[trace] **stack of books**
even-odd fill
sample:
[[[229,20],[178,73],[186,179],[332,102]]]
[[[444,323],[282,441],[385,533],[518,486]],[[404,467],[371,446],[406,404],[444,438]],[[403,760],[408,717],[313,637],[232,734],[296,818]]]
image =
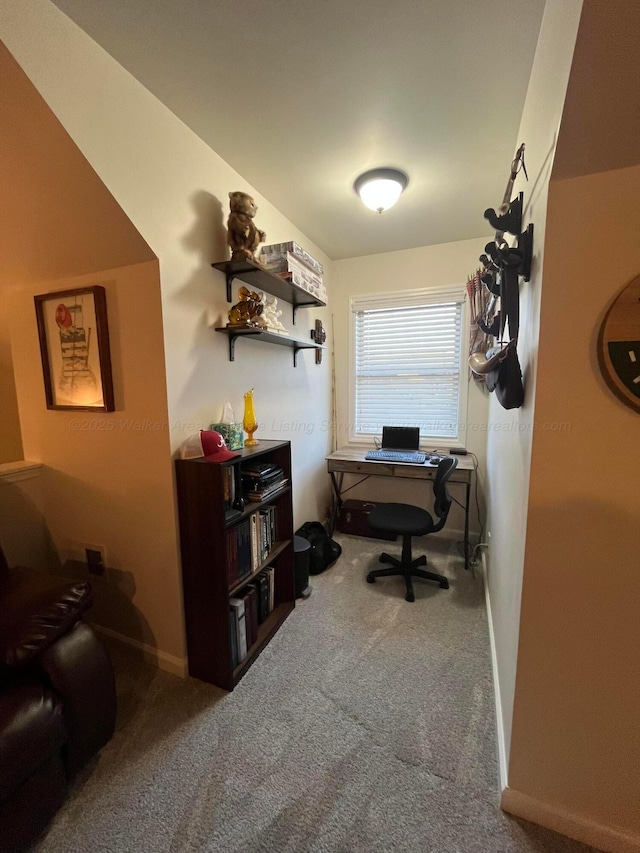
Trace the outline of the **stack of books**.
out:
[[[272,504],[253,513],[238,524],[226,530],[226,543],[229,589],[233,588],[241,581],[255,572],[264,563],[276,542],[276,508]]]
[[[293,240],[286,243],[273,244],[262,247],[258,262],[268,271],[286,280],[310,293],[321,301],[326,302],[326,288],[323,282],[323,265]]]
[[[253,581],[245,586],[233,597],[229,599],[231,652],[232,664],[234,668],[246,658],[249,651],[258,639],[258,626],[264,621],[274,608],[275,602],[275,569],[267,566]]]
[[[269,463],[256,461],[242,466],[242,478],[243,492],[245,499],[252,501],[265,501],[282,488],[288,481],[282,468]]]

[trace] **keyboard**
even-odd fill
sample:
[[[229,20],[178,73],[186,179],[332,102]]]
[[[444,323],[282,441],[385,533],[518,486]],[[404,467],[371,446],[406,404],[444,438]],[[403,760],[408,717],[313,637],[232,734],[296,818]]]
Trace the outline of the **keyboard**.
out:
[[[418,451],[399,451],[384,449],[367,451],[365,455],[365,460],[375,461],[401,463],[406,463],[423,464],[426,459],[426,454]]]

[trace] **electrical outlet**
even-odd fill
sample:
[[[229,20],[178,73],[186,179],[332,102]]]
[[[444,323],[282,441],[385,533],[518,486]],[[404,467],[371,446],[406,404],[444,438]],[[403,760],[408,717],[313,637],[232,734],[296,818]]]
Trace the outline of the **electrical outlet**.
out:
[[[106,547],[103,545],[72,540],[62,540],[60,548],[61,561],[64,563],[69,561],[75,563],[84,564],[89,567],[89,571],[93,574],[100,575],[104,575],[108,564]],[[90,552],[97,552],[94,554]]]
[[[87,566],[90,573],[101,576],[104,575],[105,567],[102,551],[98,548],[87,547],[85,550]]]

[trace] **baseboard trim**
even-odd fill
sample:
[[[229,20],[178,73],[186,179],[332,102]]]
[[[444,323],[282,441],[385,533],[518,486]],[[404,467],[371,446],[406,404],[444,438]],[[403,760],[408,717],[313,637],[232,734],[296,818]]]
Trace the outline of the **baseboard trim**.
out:
[[[40,463],[19,460],[14,462],[4,463],[0,464],[0,481],[7,482],[16,482],[37,477],[41,475],[41,470],[44,466]]]
[[[487,580],[487,556],[484,550],[480,548],[487,616],[490,644],[491,661],[494,687],[494,697],[496,713],[496,726],[500,787],[503,792],[508,786],[507,766],[507,753],[502,710],[496,647],[492,616],[489,586]]]
[[[595,823],[582,816],[573,814],[563,809],[538,800],[528,795],[508,787],[502,791],[501,808],[512,815],[525,819],[608,853],[640,853],[640,836],[630,834],[624,831]]]
[[[188,674],[188,667],[186,658],[181,658],[171,655],[140,641],[134,639],[108,628],[101,626],[92,622],[91,627],[98,633],[118,642],[134,648],[142,653],[146,661],[156,666],[162,670],[178,676],[182,678],[186,678]]]

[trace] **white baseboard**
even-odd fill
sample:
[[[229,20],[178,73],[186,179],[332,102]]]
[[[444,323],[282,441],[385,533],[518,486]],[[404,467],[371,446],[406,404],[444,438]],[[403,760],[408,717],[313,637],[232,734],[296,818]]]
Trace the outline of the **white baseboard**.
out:
[[[608,853],[640,853],[640,836],[628,833],[623,830],[609,827],[595,823],[582,816],[573,814],[559,807],[534,799],[528,795],[508,787],[502,792],[501,807],[506,812],[525,819]]]
[[[91,626],[97,633],[102,634],[120,643],[133,647],[144,655],[144,659],[148,662],[156,666],[160,669],[183,678],[187,678],[188,672],[187,659],[171,655],[139,641],[117,632],[91,622]]]
[[[506,788],[508,783],[507,768],[507,753],[502,710],[495,638],[493,626],[489,588],[487,580],[487,552],[481,549],[481,559],[483,571],[483,578],[488,624],[494,688],[494,696],[496,715],[496,729],[500,783],[500,787],[503,792]]]

